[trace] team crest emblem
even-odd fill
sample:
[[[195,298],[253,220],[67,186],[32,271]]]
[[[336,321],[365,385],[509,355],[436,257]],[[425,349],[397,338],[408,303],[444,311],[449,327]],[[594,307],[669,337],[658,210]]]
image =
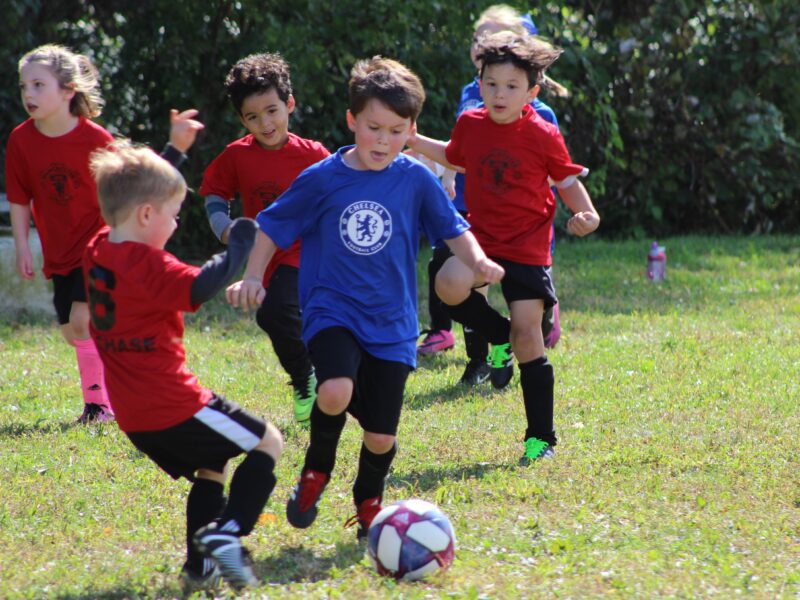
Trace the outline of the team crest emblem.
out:
[[[351,204],[343,212],[340,219],[340,235],[346,247],[353,252],[360,255],[370,255],[380,251],[386,244],[392,235],[392,219],[388,211],[380,204],[368,201],[362,201]]]

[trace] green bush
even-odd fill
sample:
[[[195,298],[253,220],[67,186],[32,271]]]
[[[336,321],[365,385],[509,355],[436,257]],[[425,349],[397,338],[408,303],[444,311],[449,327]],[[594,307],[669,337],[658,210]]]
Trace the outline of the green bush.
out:
[[[799,164],[800,86],[798,82],[798,12],[789,1],[688,0],[665,3],[541,2],[531,11],[542,34],[566,49],[550,74],[573,91],[570,100],[543,97],[555,110],[574,158],[593,169],[586,183],[603,217],[601,235],[626,236],[664,235],[679,232],[755,232],[795,230],[800,222],[800,182],[790,166]],[[320,140],[332,150],[351,141],[344,120],[347,75],[355,59],[380,54],[400,59],[421,75],[429,97],[419,125],[422,132],[447,138],[452,127],[459,90],[473,75],[467,52],[473,19],[492,2],[473,0],[419,1],[299,0],[291,2],[155,0],[66,3],[12,0],[4,15],[6,29],[0,55],[1,140],[25,117],[16,90],[16,61],[25,51],[41,43],[59,41],[91,56],[101,71],[107,107],[100,121],[113,132],[160,147],[167,138],[169,107],[197,107],[206,126],[184,170],[191,186],[199,187],[204,167],[228,143],[243,132],[223,93],[221,84],[231,63],[252,51],[279,51],[290,61],[298,106],[291,127],[299,135]],[[185,210],[184,224],[173,243],[184,255],[203,256],[216,247],[198,197],[193,197]],[[532,9],[525,3],[512,3],[522,10]]]

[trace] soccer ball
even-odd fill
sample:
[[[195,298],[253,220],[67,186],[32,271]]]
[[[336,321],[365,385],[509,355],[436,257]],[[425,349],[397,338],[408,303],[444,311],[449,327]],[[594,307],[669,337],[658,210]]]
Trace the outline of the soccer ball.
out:
[[[368,531],[367,538],[367,554],[380,575],[390,576],[403,581],[415,581],[421,579],[440,568],[445,569],[453,562],[456,540],[454,531],[447,517],[434,504],[418,499],[412,499],[395,503],[382,509],[375,517]]]

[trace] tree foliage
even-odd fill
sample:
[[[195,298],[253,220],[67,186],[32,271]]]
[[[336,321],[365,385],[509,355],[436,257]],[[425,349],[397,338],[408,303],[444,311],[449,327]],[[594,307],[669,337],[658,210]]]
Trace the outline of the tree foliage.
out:
[[[586,183],[603,217],[603,233],[620,236],[661,235],[684,231],[753,232],[796,229],[800,221],[800,179],[796,175],[800,113],[798,73],[800,14],[792,1],[678,0],[670,3],[578,1],[511,4],[524,11],[531,10],[542,34],[566,50],[550,73],[573,92],[571,99],[543,98],[556,110],[573,157],[593,170]],[[18,95],[16,62],[24,52],[43,42],[59,42],[89,55],[100,69],[107,106],[100,122],[113,132],[160,147],[167,138],[169,108],[197,107],[207,128],[192,152],[185,172],[190,185],[198,187],[204,168],[223,147],[243,131],[223,92],[222,83],[231,64],[247,54],[260,51],[280,51],[290,63],[298,107],[290,125],[297,134],[320,140],[332,150],[351,140],[344,121],[347,76],[355,59],[381,54],[402,60],[421,76],[429,97],[418,127],[425,133],[446,138],[452,126],[459,90],[473,75],[467,52],[473,20],[490,2],[483,0],[414,0],[402,3],[386,0],[296,0],[292,2],[241,0],[169,0],[52,2],[12,0],[4,15],[0,96],[0,138],[5,141],[11,129],[25,117]],[[185,252],[203,254],[215,246],[197,197],[190,202],[176,242]]]

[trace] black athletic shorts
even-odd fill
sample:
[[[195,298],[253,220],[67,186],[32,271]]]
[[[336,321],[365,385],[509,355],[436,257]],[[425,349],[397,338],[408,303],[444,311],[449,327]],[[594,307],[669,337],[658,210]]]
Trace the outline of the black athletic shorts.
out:
[[[73,302],[86,302],[87,298],[82,268],[77,268],[64,275],[53,274],[52,278],[54,294],[53,295],[53,303],[56,311],[59,324],[62,325],[69,323],[70,314]]]
[[[266,430],[265,421],[247,412],[237,405],[215,394],[207,405],[186,421],[164,430],[137,432],[130,432],[126,434],[134,445],[174,479],[182,477],[194,482],[194,473],[200,468],[222,473],[229,460],[256,447],[261,442]]]
[[[551,267],[528,265],[497,258],[490,257],[505,269],[505,275],[500,283],[504,297],[507,303],[522,300],[540,299],[544,301],[545,310],[555,305],[558,301],[552,279],[552,271]]]
[[[410,366],[402,362],[386,360],[375,357],[364,350],[350,331],[342,327],[331,327],[318,332],[310,341],[308,347],[311,360],[314,366],[318,384],[333,378],[347,377],[354,381],[354,392],[347,411],[357,419],[364,430],[373,433],[396,435],[400,417],[406,380],[411,370]]]

